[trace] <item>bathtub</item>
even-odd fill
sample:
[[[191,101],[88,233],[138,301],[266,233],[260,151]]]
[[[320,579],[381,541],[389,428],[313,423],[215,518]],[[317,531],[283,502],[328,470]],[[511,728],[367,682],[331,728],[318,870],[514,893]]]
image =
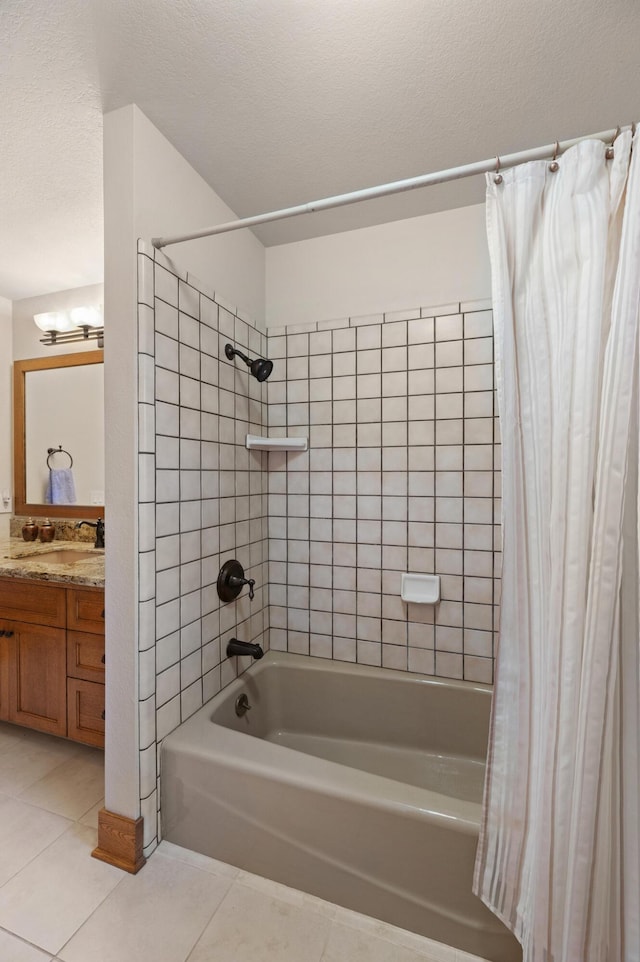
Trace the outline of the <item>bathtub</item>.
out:
[[[169,841],[496,962],[516,962],[522,957],[516,940],[470,890],[478,835],[491,694],[490,687],[271,651],[163,741],[161,758],[162,834]],[[236,700],[244,694],[251,708],[240,717],[235,713]]]

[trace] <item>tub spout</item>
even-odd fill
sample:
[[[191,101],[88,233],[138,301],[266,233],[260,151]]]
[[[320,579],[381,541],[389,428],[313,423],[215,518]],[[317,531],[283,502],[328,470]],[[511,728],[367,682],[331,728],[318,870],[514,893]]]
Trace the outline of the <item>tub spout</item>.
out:
[[[228,657],[236,655],[249,655],[257,660],[263,657],[264,652],[260,645],[245,642],[232,638],[227,645],[226,653]]]

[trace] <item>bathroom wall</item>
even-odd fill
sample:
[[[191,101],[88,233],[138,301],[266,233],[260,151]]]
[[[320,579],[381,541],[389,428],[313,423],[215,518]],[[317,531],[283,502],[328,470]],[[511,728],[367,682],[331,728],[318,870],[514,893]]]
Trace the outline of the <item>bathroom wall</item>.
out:
[[[180,231],[234,217],[233,213],[137,107],[129,105],[104,115],[105,299],[105,313],[110,327],[105,346],[106,474],[107,519],[106,584],[107,639],[106,772],[105,808],[133,819],[140,814],[139,722],[138,713],[138,584],[137,433],[137,238]],[[226,294],[233,304],[261,319],[264,315],[264,250],[250,232],[241,232],[234,238],[213,238],[171,248],[171,254],[182,271],[194,271]]]
[[[269,454],[270,636],[272,649],[491,683],[499,609],[499,433],[494,396],[492,320],[489,300],[412,309],[269,330],[268,351],[275,365],[268,387],[269,434],[309,435],[310,449],[307,453]],[[405,571],[440,574],[443,599],[438,606],[408,605],[400,600],[400,574]]]
[[[477,205],[267,248],[267,322],[269,327],[324,321],[328,319],[402,310],[408,304],[439,304],[488,298],[491,294],[489,259],[486,237],[484,205]]]
[[[0,388],[0,409],[6,413],[0,420],[0,537],[6,537],[9,533],[9,520],[13,505],[13,501],[4,499],[3,494],[7,493],[12,498],[13,485],[12,466],[12,346],[12,302],[0,296]]]
[[[253,356],[266,354],[266,335],[213,291],[191,281],[167,258],[140,241],[138,260],[138,421],[139,679],[141,811],[144,817],[144,843],[147,854],[154,848],[158,837],[159,784],[157,763],[161,740],[249,664],[247,659],[226,659],[226,644],[232,636],[268,647],[267,612],[268,543],[266,454],[245,449],[246,433],[262,434],[266,419],[267,386],[254,380],[243,363],[226,361],[224,343],[231,341]],[[221,564],[236,557],[257,584],[253,602],[245,588],[237,601],[222,605],[215,586]]]

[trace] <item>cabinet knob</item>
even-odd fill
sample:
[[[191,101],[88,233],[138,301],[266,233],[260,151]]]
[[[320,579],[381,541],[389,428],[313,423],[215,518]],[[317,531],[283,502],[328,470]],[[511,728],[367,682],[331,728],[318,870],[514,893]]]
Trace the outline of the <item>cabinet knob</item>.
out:
[[[104,664],[105,664],[105,654],[103,654],[101,658],[101,663]]]
[[[14,635],[14,631],[12,630],[5,630],[4,633],[5,637],[13,637]]]
[[[105,710],[103,710],[101,714],[101,719],[104,720],[105,720]]]
[[[104,619],[105,617],[105,609],[103,609],[101,613],[101,618]]]

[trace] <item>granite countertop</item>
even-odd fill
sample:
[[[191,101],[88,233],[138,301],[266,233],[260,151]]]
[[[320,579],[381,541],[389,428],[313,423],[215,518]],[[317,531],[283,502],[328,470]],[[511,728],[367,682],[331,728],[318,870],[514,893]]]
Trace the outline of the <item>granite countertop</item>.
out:
[[[26,542],[17,538],[0,539],[0,577],[11,577],[99,587],[104,587],[104,549],[96,549],[89,543],[65,541],[54,541],[50,543]],[[78,560],[73,559],[72,554],[80,555]]]

